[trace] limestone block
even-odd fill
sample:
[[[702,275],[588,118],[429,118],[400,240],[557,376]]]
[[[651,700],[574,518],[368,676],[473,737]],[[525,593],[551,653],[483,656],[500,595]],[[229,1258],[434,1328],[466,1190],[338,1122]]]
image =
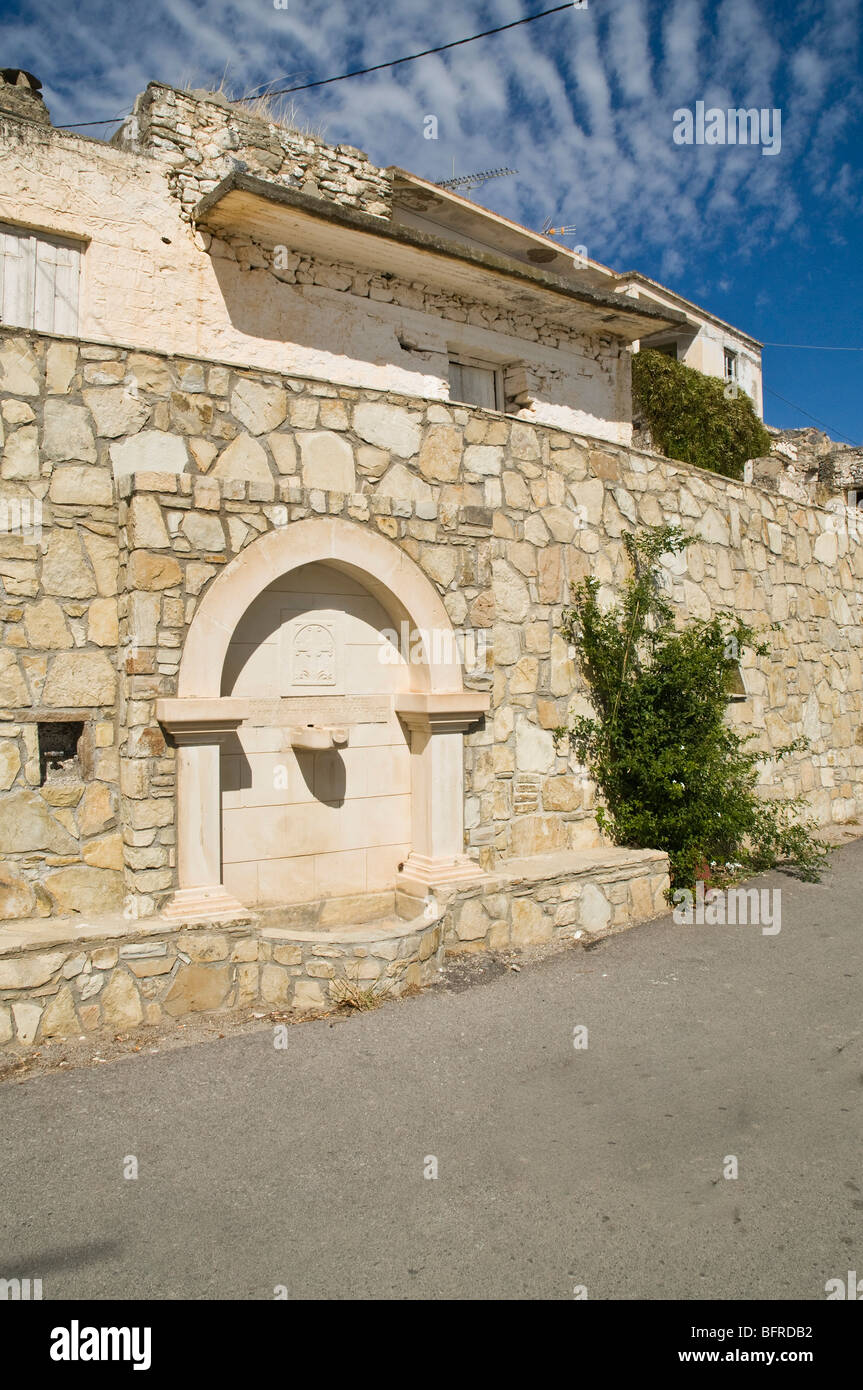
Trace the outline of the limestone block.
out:
[[[4,1005],[0,1004],[0,1047],[13,1038],[14,1032],[11,1009]]]
[[[295,474],[297,470],[297,453],[295,440],[292,435],[284,433],[273,433],[268,436],[268,443],[279,473],[283,475]]]
[[[137,388],[146,392],[164,396],[170,391],[174,383],[169,367],[163,358],[141,353],[131,353],[128,359],[127,367],[129,375]]]
[[[631,913],[633,920],[637,921],[651,917],[654,910],[651,882],[647,877],[633,878],[629,884],[629,889]]]
[[[19,339],[11,339],[0,344],[0,391],[19,396],[37,396],[40,390],[40,371],[38,362],[29,345]]]
[[[530,595],[528,587],[524,580],[506,560],[498,559],[493,562],[493,587],[496,615],[501,621],[519,623],[527,617],[530,606]]]
[[[225,964],[190,964],[181,966],[163,1001],[165,1011],[175,1017],[191,1012],[203,1012],[219,1008],[225,1003],[230,985],[230,967]]]
[[[36,426],[24,426],[8,436],[2,454],[2,477],[6,479],[27,479],[38,478],[40,473],[38,442],[38,432]]]
[[[95,440],[88,412],[84,406],[72,404],[62,398],[48,398],[44,404],[42,447],[43,455],[48,459],[62,462],[72,460],[94,464],[97,460]]]
[[[110,438],[137,434],[149,416],[149,407],[122,386],[84,390],[83,398],[93,417],[98,435]]]
[[[723,546],[729,546],[730,537],[728,524],[714,507],[708,507],[701,521],[699,528],[699,533],[704,540],[711,544]]]
[[[45,1008],[42,1020],[42,1038],[55,1037],[66,1037],[77,1034],[79,1029],[73,994],[68,985],[64,985]]]
[[[543,808],[548,811],[567,812],[575,810],[581,805],[581,791],[578,783],[574,777],[563,775],[548,778],[543,784],[542,791]]]
[[[287,395],[282,387],[264,385],[251,379],[241,379],[237,383],[231,396],[231,410],[236,419],[253,434],[257,435],[274,430],[285,421],[287,413]]]
[[[111,506],[114,499],[113,477],[107,469],[85,464],[59,464],[52,472],[49,496],[54,503],[84,506]]]
[[[581,905],[580,926],[591,933],[599,932],[607,926],[611,915],[611,907],[605,895],[599,887],[592,883],[586,883],[583,888],[580,900]]]
[[[31,649],[56,650],[73,647],[73,641],[67,627],[62,609],[53,599],[47,598],[39,602],[28,606],[24,614],[24,624]]]
[[[234,481],[252,482],[272,485],[273,477],[265,450],[258,441],[247,434],[240,434],[223,450],[212,472],[212,476]]]
[[[96,585],[77,532],[66,528],[55,530],[50,534],[42,568],[42,583],[44,592],[70,598],[88,598],[96,593]]]
[[[541,456],[541,448],[536,430],[532,426],[522,423],[514,423],[510,434],[509,451],[516,458],[523,460],[538,460]]]
[[[303,1011],[323,1008],[326,1002],[322,987],[317,981],[299,978],[296,982],[292,1004],[292,1008]]]
[[[48,345],[46,356],[46,393],[51,394],[67,394],[76,369],[78,351],[76,343],[53,342]]]
[[[388,451],[383,450],[369,446],[359,446],[357,450],[357,463],[362,475],[375,479],[380,478],[386,470],[390,461],[390,456]]]
[[[395,463],[390,467],[385,476],[377,485],[375,490],[378,495],[389,498],[414,502],[433,501],[433,495],[431,487],[402,463]]]
[[[44,849],[54,854],[67,854],[77,849],[77,843],[52,815],[40,796],[29,790],[11,793],[0,800],[0,853],[26,853]]]
[[[13,652],[0,650],[0,705],[14,707],[22,707],[31,705],[30,695],[25,681],[22,675],[16,658]]]
[[[176,475],[184,472],[189,464],[185,440],[165,430],[147,429],[121,442],[111,444],[109,449],[114,475],[118,479],[138,472],[161,473],[168,475]]]
[[[116,692],[116,676],[114,668],[104,653],[84,651],[57,654],[51,662],[42,698],[44,704],[50,707],[112,705]]]
[[[305,487],[352,494],[357,486],[352,450],[346,440],[336,433],[322,431],[301,434],[299,438],[302,464],[302,480]]]
[[[168,548],[171,543],[158,501],[153,496],[139,494],[131,498],[127,522],[128,541],[130,549],[153,549]]]
[[[429,429],[419,454],[419,468],[424,477],[435,481],[446,482],[453,482],[458,478],[461,466],[462,450],[461,430],[451,425],[433,425]]]
[[[17,1041],[25,1045],[32,1044],[36,1037],[43,1010],[41,1006],[29,1001],[23,1001],[12,1004],[12,1012],[16,1029]]]
[[[503,474],[503,491],[505,500],[508,507],[524,510],[530,509],[531,504],[530,494],[524,479],[520,473],[506,470]]]
[[[0,740],[0,791],[7,791],[13,784],[20,769],[21,763],[20,754],[17,745],[13,740]],[[0,868],[0,875],[4,872]]]
[[[107,537],[86,531],[83,535],[84,546],[95,574],[98,592],[104,596],[111,596],[117,593],[119,566],[118,546],[115,538]]]
[[[149,591],[161,590],[178,585],[183,577],[179,563],[171,556],[156,555],[143,550],[135,550],[130,554],[127,571],[127,579],[129,587]]]
[[[104,1023],[107,1028],[118,1029],[136,1027],[143,1021],[144,1013],[138,990],[132,976],[124,969],[117,969],[111,975],[102,993],[102,1007]]]
[[[77,819],[80,832],[83,837],[88,837],[102,831],[115,814],[110,788],[101,783],[91,783],[86,786],[77,814]]]
[[[25,955],[8,958],[0,958],[0,989],[32,989],[48,983],[61,968],[66,954],[59,952],[39,955]]]
[[[541,944],[550,941],[553,935],[553,923],[551,918],[546,916],[540,904],[532,898],[514,898],[512,905],[511,945],[519,947]]]
[[[280,964],[293,966],[302,964],[302,951],[299,945],[281,945],[273,947],[273,959]]]
[[[454,913],[456,937],[463,941],[484,939],[489,928],[490,920],[483,908],[481,900],[477,898],[471,898],[464,902]]]
[[[189,448],[200,472],[206,473],[210,467],[218,451],[217,445],[211,441],[204,438],[193,438],[188,439]]]
[[[277,1007],[286,1008],[289,1002],[293,981],[287,969],[272,963],[266,963],[261,967],[260,980],[261,997],[264,1002]]]
[[[182,532],[194,548],[202,551],[219,552],[227,547],[222,523],[216,515],[194,511],[186,513],[181,528]]]
[[[354,427],[357,434],[368,443],[390,451],[401,458],[408,458],[418,452],[421,439],[420,416],[402,407],[375,402],[360,402],[354,410]]]
[[[45,880],[45,888],[51,896],[57,913],[113,911],[121,907],[123,902],[123,880],[120,872],[86,865],[76,865],[61,869],[48,875]]]
[[[83,848],[82,855],[85,864],[99,868],[122,870],[123,866],[123,846],[122,837],[119,833],[106,836],[90,843]]]
[[[455,577],[456,568],[458,557],[454,549],[446,546],[425,546],[422,551],[421,558],[421,566],[429,576],[444,587],[448,587]]]
[[[194,961],[201,963],[219,961],[225,961],[228,957],[228,941],[224,935],[201,931],[183,933],[180,942],[180,948]]]
[[[464,455],[464,467],[466,472],[487,476],[500,476],[503,462],[504,451],[502,447],[487,445],[470,445],[465,448]]]
[[[117,599],[112,598],[99,598],[92,602],[88,611],[88,640],[98,646],[113,647],[117,645],[119,637]]]
[[[188,435],[199,436],[209,431],[213,424],[214,414],[213,401],[207,396],[179,391],[172,391],[170,399],[170,419],[174,428]]]
[[[511,853],[516,857],[527,857],[539,854],[547,854],[570,848],[567,825],[556,815],[518,817],[511,822]]]

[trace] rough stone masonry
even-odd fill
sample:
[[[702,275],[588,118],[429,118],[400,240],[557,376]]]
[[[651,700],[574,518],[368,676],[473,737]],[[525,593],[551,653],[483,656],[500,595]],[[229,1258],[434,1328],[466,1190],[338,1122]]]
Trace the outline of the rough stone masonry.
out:
[[[480,407],[239,364],[217,352],[185,355],[4,326],[0,330],[0,500],[11,523],[0,531],[0,1044],[25,1045],[76,1031],[131,1026],[190,1011],[256,1004],[320,1009],[342,980],[396,990],[431,979],[445,949],[496,949],[621,928],[662,909],[667,878],[664,855],[611,849],[598,838],[590,779],[555,743],[552,731],[586,706],[584,686],[558,629],[571,584],[592,573],[610,600],[625,576],[623,531],[674,521],[699,540],[667,573],[671,599],[690,617],[730,609],[770,632],[771,657],[744,661],[745,696],[729,716],[757,733],[765,753],[804,733],[810,748],[764,772],[764,792],[804,793],[822,824],[852,822],[863,808],[860,639],[861,547],[819,507],[619,444]],[[265,536],[331,517],[409,557],[455,630],[484,639],[485,661],[464,674],[465,690],[488,695],[491,707],[464,732],[464,853],[485,876],[438,894],[405,918],[389,893],[290,908],[276,921],[248,910],[231,921],[170,924],[159,915],[178,886],[177,744],[157,715],[157,702],[175,698],[181,659],[196,613],[220,574]],[[358,152],[243,124],[230,109],[151,91],[135,110],[136,133],[169,168],[172,195],[187,213],[230,167],[230,150],[270,177],[315,184],[317,192],[385,217],[388,179]]]

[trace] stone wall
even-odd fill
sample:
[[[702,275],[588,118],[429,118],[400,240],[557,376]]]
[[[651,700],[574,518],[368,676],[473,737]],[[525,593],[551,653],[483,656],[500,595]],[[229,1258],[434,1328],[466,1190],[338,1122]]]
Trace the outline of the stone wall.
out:
[[[312,516],[336,515],[391,540],[415,560],[440,593],[453,625],[490,638],[487,669],[469,674],[467,684],[492,689],[492,714],[466,738],[466,840],[487,870],[508,858],[567,851],[595,843],[592,787],[571,757],[557,753],[551,731],[586,706],[577,670],[557,629],[571,583],[593,573],[610,599],[626,574],[621,534],[635,526],[677,521],[702,538],[667,572],[671,596],[687,617],[730,607],[757,626],[777,621],[770,659],[749,657],[743,668],[749,698],[730,710],[733,720],[756,731],[765,750],[806,733],[813,747],[764,774],[764,788],[807,793],[821,822],[843,822],[863,810],[859,593],[863,576],[863,552],[855,537],[836,533],[828,513],[681,464],[483,411],[226,366],[3,330],[0,334],[0,411],[3,421],[2,495],[8,501],[41,500],[42,540],[12,533],[0,536],[3,632],[2,705],[3,790],[0,829],[6,918],[81,909],[116,901],[120,834],[127,908],[137,915],[154,911],[174,886],[174,754],[154,717],[156,698],[173,695],[184,638],[206,588],[226,562],[266,531]],[[58,806],[38,783],[32,721],[72,706],[85,717],[94,750],[93,767]]]
[[[324,920],[316,930],[299,930],[271,913],[248,920],[172,929],[160,918],[130,924],[120,913],[82,922],[0,930],[0,1050],[13,1053],[54,1039],[156,1024],[198,1013],[252,1008],[299,1013],[331,1009],[356,991],[372,991],[381,998],[433,983],[447,954],[514,950],[569,941],[587,944],[665,911],[668,876],[664,854],[612,851],[573,860],[564,856],[518,864],[479,887],[452,892],[433,911],[413,920],[377,920],[340,938],[337,926]]]
[[[200,198],[241,165],[251,174],[382,217],[391,215],[391,178],[387,171],[375,166],[364,152],[348,145],[331,146],[314,137],[261,118],[217,93],[189,93],[152,82],[136,100],[132,113],[111,139],[117,147],[146,153],[169,167],[168,180],[188,219]]]

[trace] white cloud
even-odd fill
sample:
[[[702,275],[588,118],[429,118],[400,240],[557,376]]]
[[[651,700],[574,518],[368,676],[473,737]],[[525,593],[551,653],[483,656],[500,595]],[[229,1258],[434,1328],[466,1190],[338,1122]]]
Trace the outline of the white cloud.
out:
[[[823,219],[860,204],[843,145],[861,110],[861,82],[855,67],[861,0],[812,0],[806,25],[792,22],[784,5],[763,0],[674,0],[603,0],[401,67],[296,94],[297,114],[331,139],[359,145],[381,164],[399,164],[435,180],[462,172],[506,165],[519,169],[518,178],[489,183],[479,197],[507,215],[539,228],[546,216],[574,223],[593,257],[623,267],[662,257],[663,273],[676,277],[730,240],[745,255],[799,232],[800,209],[812,195],[820,199]],[[41,75],[55,122],[85,121],[126,111],[149,79],[200,85],[227,77],[239,92],[279,78],[285,86],[392,59],[524,16],[522,0],[467,0],[456,8],[426,2],[289,0],[288,10],[276,10],[269,0],[151,0],[133,13],[109,0],[81,0],[77,7],[41,5],[6,24],[6,56]],[[753,148],[675,146],[672,140],[673,111],[701,99],[718,104],[782,108],[782,152],[769,159]],[[423,139],[423,117],[438,115],[439,141]]]

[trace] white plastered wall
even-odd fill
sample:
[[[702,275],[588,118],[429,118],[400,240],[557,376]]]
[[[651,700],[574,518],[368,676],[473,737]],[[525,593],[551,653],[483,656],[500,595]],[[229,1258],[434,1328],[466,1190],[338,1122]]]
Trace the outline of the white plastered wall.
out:
[[[481,325],[468,314],[448,320],[419,287],[417,309],[312,283],[280,283],[268,270],[241,270],[227,247],[196,232],[180,217],[179,203],[169,190],[165,166],[150,158],[94,141],[18,122],[0,121],[0,220],[82,240],[79,337],[228,362],[351,385],[446,400],[448,396],[447,354],[452,349],[498,363],[525,361],[536,386],[534,405],[520,413],[527,419],[621,443],[631,440],[626,364],[614,348],[597,351],[595,344],[563,349]]]

